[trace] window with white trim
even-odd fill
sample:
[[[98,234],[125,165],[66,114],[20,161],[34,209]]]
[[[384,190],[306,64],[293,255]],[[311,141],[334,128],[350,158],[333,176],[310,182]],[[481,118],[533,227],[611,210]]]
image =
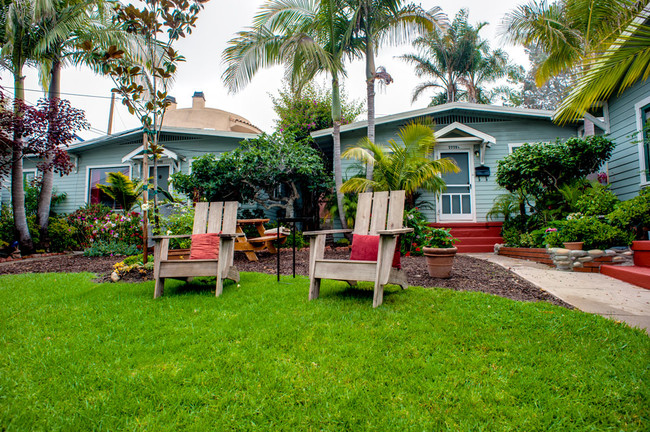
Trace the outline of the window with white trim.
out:
[[[645,171],[642,175],[642,178],[645,178],[645,182],[650,182],[650,103],[640,108],[641,123],[642,129],[640,132],[641,145],[640,146],[640,153],[641,168]]]
[[[127,166],[116,166],[112,167],[104,167],[88,168],[88,203],[93,204],[103,204],[113,208],[120,208],[119,204],[103,192],[100,189],[97,185],[102,184],[108,184],[106,180],[109,172],[120,172],[130,177],[130,168]]]

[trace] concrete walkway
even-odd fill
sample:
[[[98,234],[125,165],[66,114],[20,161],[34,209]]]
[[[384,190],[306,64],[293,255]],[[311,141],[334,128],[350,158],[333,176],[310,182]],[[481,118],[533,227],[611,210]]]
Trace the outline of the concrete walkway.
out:
[[[583,311],[626,322],[631,326],[643,328],[650,334],[650,290],[645,289],[601,274],[593,273],[561,272],[539,263],[502,256],[491,253],[476,253],[467,255],[494,263],[512,271],[535,285]]]

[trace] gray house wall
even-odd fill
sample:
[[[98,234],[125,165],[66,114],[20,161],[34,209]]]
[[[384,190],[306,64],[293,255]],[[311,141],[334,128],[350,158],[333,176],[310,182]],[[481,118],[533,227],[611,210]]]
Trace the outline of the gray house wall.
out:
[[[495,180],[497,161],[509,154],[510,148],[509,144],[517,144],[543,142],[552,142],[558,139],[564,140],[578,135],[576,126],[558,126],[549,120],[524,118],[517,118],[502,116],[480,116],[476,114],[464,116],[440,116],[435,126],[436,132],[453,122],[461,120],[463,124],[495,138],[496,143],[486,150],[484,159],[485,165],[491,169],[490,177],[479,181],[474,172],[469,173],[473,179],[474,191],[474,203],[475,215],[474,222],[485,222],[487,214],[491,208],[496,197],[505,192],[498,187]],[[376,140],[378,144],[387,145],[390,139],[399,140],[397,134],[400,127],[416,118],[410,120],[380,124],[376,128]],[[342,152],[351,147],[357,145],[366,132],[365,128],[342,132],[341,139]],[[428,220],[433,222],[439,220],[436,211],[436,198],[432,193],[424,192],[421,197],[421,201],[428,203],[429,209],[422,209]],[[344,159],[342,163],[344,179],[356,173],[354,166],[359,162]],[[450,144],[438,143],[435,148],[440,152],[448,149]],[[475,168],[481,164],[478,157],[472,156]]]
[[[608,164],[608,173],[612,191],[622,200],[630,199],[638,195],[640,188],[650,185],[642,171],[644,167],[640,131],[642,127],[640,120],[640,108],[650,104],[650,80],[637,83],[625,91],[619,96],[610,98],[607,103],[609,127],[609,138],[616,142],[616,147]]]
[[[69,213],[88,203],[89,167],[129,166],[131,178],[141,178],[141,159],[130,162],[122,162],[122,158],[142,145],[141,134],[129,134],[124,136],[107,137],[95,142],[90,141],[70,148],[69,152],[76,161],[76,167],[69,175],[59,176],[55,174],[54,185],[56,193],[63,193],[67,195],[64,201],[53,209],[56,213]],[[165,149],[172,151],[179,156],[178,167],[182,173],[189,173],[192,160],[209,152],[218,155],[236,148],[243,139],[242,137],[222,136],[195,136],[179,134],[163,134],[161,140]],[[2,183],[0,191],[0,202],[4,205],[10,205],[11,201],[10,190],[10,182]],[[25,159],[24,164],[25,171],[35,169],[36,165],[36,160]]]

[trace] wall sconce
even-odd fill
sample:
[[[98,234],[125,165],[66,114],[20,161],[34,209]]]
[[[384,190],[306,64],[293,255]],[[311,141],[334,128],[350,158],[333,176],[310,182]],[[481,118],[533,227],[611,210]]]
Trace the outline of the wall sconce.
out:
[[[475,150],[474,152],[474,156],[477,158],[481,157],[480,156],[480,152],[479,150]]]

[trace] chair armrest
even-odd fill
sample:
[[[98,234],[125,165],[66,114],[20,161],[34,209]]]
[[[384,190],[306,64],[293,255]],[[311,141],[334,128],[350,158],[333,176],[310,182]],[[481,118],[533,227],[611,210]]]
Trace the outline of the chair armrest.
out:
[[[156,241],[164,239],[181,238],[189,238],[192,236],[190,235],[165,235],[163,236],[153,236],[150,238]]]
[[[245,237],[245,234],[243,233],[221,233],[218,235],[222,238],[229,239],[239,237]]]
[[[379,230],[376,232],[380,235],[396,235],[408,233],[413,231],[413,228],[402,228],[400,229],[383,230]]]
[[[305,236],[328,235],[326,234],[350,233],[354,231],[351,229],[336,229],[332,230],[328,230],[314,231],[303,232],[302,235]]]

